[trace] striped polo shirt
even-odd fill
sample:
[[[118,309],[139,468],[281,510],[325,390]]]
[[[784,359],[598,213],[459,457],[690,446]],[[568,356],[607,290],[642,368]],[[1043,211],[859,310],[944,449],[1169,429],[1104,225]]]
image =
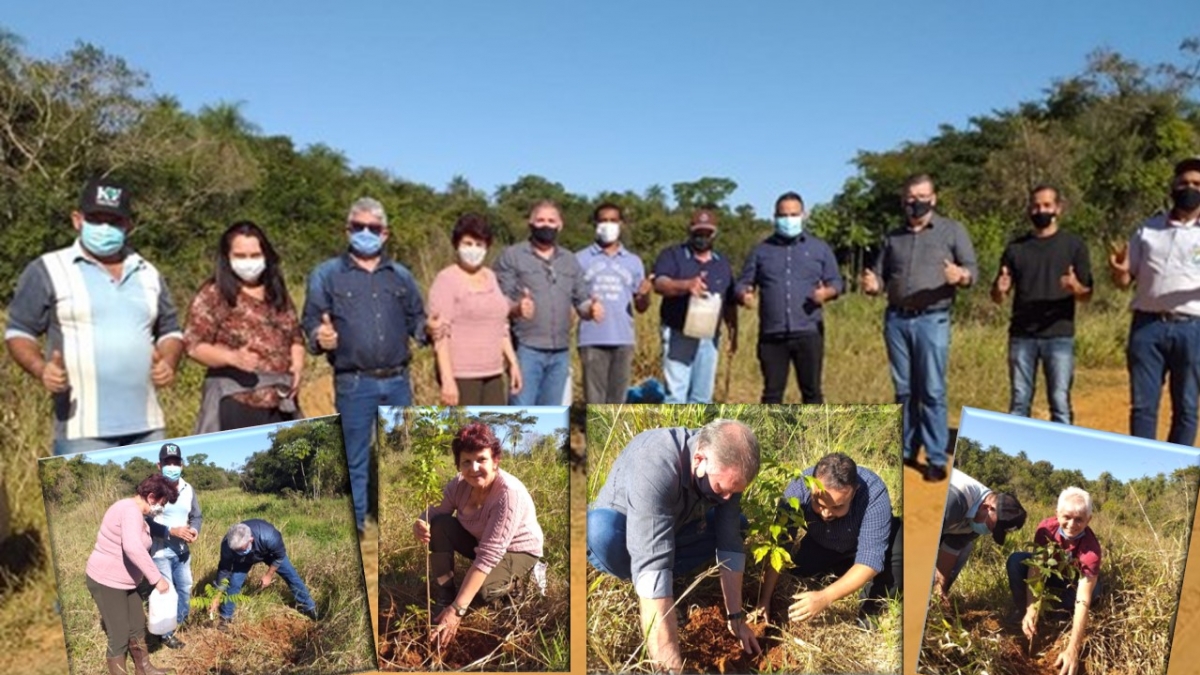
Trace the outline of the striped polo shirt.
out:
[[[71,388],[54,397],[55,438],[66,439],[118,437],[164,428],[164,418],[150,377],[153,349],[160,340],[183,338],[165,282],[155,267],[131,250],[125,257],[121,279],[114,279],[102,264],[87,256],[77,240],[72,246],[45,254],[28,265],[21,275],[9,311],[5,339],[24,338],[35,340],[46,335],[45,354],[48,360],[54,350],[61,350]]]

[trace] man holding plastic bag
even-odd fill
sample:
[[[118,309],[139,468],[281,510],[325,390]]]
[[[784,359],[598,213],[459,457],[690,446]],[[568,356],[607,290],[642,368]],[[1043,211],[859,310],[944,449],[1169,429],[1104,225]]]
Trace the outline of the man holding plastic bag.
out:
[[[655,291],[663,296],[660,312],[662,325],[663,367],[667,388],[665,403],[712,403],[719,357],[719,323],[723,318],[728,328],[729,354],[735,354],[737,346],[737,314],[733,296],[733,272],[729,262],[712,248],[717,232],[717,217],[715,211],[700,209],[693,212],[687,242],[665,249],[656,260],[653,271]]]

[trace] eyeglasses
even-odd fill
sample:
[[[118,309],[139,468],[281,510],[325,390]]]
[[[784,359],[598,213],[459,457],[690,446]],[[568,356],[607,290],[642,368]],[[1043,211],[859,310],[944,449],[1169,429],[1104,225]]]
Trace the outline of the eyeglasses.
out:
[[[369,230],[372,234],[379,235],[386,229],[382,224],[372,223],[363,223],[355,221],[348,222],[347,229],[353,233],[360,232],[364,230]]]

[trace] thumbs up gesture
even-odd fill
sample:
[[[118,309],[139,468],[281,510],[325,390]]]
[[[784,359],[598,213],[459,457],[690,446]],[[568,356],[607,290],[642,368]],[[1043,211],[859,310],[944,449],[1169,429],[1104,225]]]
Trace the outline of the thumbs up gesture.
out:
[[[605,315],[604,307],[598,294],[594,293],[591,296],[590,315],[590,319],[598,323],[603,322]]]
[[[159,388],[168,386],[173,382],[175,375],[175,369],[162,356],[159,350],[155,347],[152,352],[151,359],[151,380],[154,385]]]
[[[528,320],[533,318],[536,310],[535,304],[530,291],[528,287],[524,287],[522,292],[522,296],[518,303],[519,316],[523,319]]]
[[[999,274],[995,282],[995,286],[998,291],[1003,294],[1007,294],[1011,291],[1013,282],[1008,266],[1002,266]]]
[[[944,268],[943,270],[946,283],[953,286],[960,285],[966,277],[965,270],[948,259],[943,260]]]
[[[1119,243],[1110,243],[1109,248],[1110,248],[1109,265],[1112,272],[1126,274],[1130,273],[1130,265],[1128,255],[1128,242],[1121,242]]]
[[[1078,279],[1075,272],[1073,265],[1070,265],[1067,270],[1060,278],[1060,284],[1063,289],[1075,295],[1081,294],[1085,289]]]
[[[818,305],[822,305],[829,300],[836,296],[836,289],[825,283],[823,279],[819,279],[810,298]]]
[[[45,363],[42,371],[41,378],[43,385],[50,393],[56,394],[64,392],[69,388],[68,377],[62,354],[60,350],[54,350],[51,355],[51,359]]]
[[[322,314],[321,323],[316,332],[317,343],[323,351],[332,351],[336,349],[338,344],[338,335],[333,325],[332,320],[328,312]]]
[[[871,268],[864,268],[860,277],[860,286],[865,293],[872,295],[879,293],[881,289],[879,279]]]

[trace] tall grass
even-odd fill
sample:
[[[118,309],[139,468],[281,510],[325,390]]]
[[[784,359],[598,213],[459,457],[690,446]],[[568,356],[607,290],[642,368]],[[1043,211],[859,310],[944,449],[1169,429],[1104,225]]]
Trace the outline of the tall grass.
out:
[[[231,635],[219,632],[205,610],[195,610],[178,634],[189,646],[177,651],[159,650],[154,656],[155,665],[180,668],[182,672],[294,673],[337,673],[374,668],[374,646],[356,532],[348,499],[326,500],[287,499],[268,495],[253,495],[230,488],[198,494],[205,519],[199,538],[190,546],[195,595],[201,594],[206,585],[215,583],[221,541],[230,525],[252,517],[267,520],[281,531],[289,558],[308,587],[317,605],[321,620],[313,624],[289,607],[293,598],[282,579],[263,589],[258,583],[267,566],[257,565],[242,588],[248,600],[237,607]],[[106,638],[100,624],[100,615],[85,585],[85,567],[96,540],[101,518],[112,502],[110,495],[86,492],[82,502],[64,510],[50,504],[49,515],[70,662],[74,675],[105,673]]]
[[[717,417],[741,420],[754,430],[764,459],[795,469],[808,468],[828,452],[841,451],[881,476],[888,488],[895,515],[902,515],[901,474],[899,442],[899,411],[897,406],[767,406],[734,404],[705,406],[590,406],[587,425],[589,453],[588,502],[594,500],[613,462],[632,437],[645,430],[677,426],[696,428]],[[786,608],[795,592],[822,588],[833,579],[797,580],[785,575],[775,592],[772,621],[782,625],[778,634],[769,631],[761,646],[772,651],[769,670],[781,672],[898,672],[900,667],[900,602],[891,602],[874,630],[864,630],[855,624],[858,607],[857,593],[836,603],[809,624],[786,624]],[[645,650],[637,609],[639,601],[631,585],[588,568],[587,665],[589,672],[651,671],[654,667]],[[718,605],[722,602],[715,567],[695,579],[677,579],[675,599],[681,623],[688,613],[683,608]],[[743,497],[744,513],[773,513],[779,494],[752,483]],[[743,600],[748,607],[756,601],[764,566],[749,563],[744,577]],[[688,662],[684,669],[716,672],[719,664]]]
[[[524,590],[516,594],[509,605],[476,609],[463,619],[454,647],[467,647],[462,669],[494,671],[569,671],[569,570],[570,513],[568,468],[555,448],[540,448],[530,453],[504,453],[499,466],[519,479],[531,493],[544,537],[544,561],[547,565],[547,589],[544,597],[533,586],[531,578],[523,581]],[[383,452],[380,461],[379,613],[381,666],[386,669],[428,670],[443,668],[431,650],[426,624],[426,548],[412,535],[412,523],[426,507],[401,478],[410,470],[411,453],[403,449]],[[457,473],[448,447],[439,478],[442,485]],[[456,578],[461,581],[466,565],[461,558],[456,561]]]
[[[1165,671],[1172,623],[1178,601],[1187,546],[1187,533],[1167,535],[1154,523],[1121,525],[1097,511],[1090,524],[1102,547],[1101,594],[1093,599],[1081,658],[1082,672],[1093,673],[1113,672],[1157,675]],[[1005,563],[1011,552],[1026,550],[1038,522],[1055,513],[1055,504],[1025,504],[1030,516],[1022,532],[1010,534],[1003,548],[981,538],[951,592],[953,607],[943,610],[934,594],[931,598],[917,671],[931,675],[965,674],[981,672],[1019,674],[1044,672],[1066,643],[1071,627],[1070,615],[1043,607],[1035,646],[1037,652],[1027,658],[1028,642],[1018,625],[1002,621],[1015,608],[1007,582]]]

